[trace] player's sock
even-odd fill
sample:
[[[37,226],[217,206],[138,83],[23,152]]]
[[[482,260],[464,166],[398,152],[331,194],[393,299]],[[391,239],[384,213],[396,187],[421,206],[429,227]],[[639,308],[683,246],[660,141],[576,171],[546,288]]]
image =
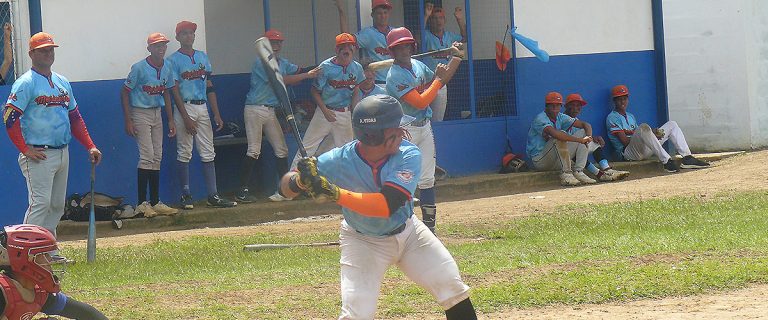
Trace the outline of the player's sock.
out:
[[[189,181],[189,164],[190,163],[186,162],[177,161],[179,166],[178,171],[180,185],[182,186],[182,191],[184,195],[189,195],[191,194],[190,190]]]
[[[138,195],[137,199],[139,204],[143,203],[146,199],[148,179],[149,178],[148,173],[149,170],[139,168],[137,169]]]
[[[419,196],[422,213],[422,221],[430,230],[434,235],[436,224],[436,204],[435,206],[436,198],[434,188],[430,188],[426,189],[420,189]]]
[[[605,159],[601,160],[600,160],[599,164],[601,168],[602,169],[604,170],[610,168],[610,166],[607,160]]]
[[[285,158],[277,158],[276,167],[277,167],[278,179],[279,179],[288,172],[289,168],[289,165],[287,157]]]
[[[600,171],[593,163],[589,162],[588,161],[586,168],[588,171],[594,175],[597,175],[599,172]]]
[[[603,149],[604,148],[600,147],[593,152],[594,159],[597,160],[600,167],[600,169],[604,170],[610,167],[608,163],[608,160],[604,158],[602,154]]]
[[[476,320],[477,316],[474,308],[469,297],[445,311],[447,320]]]
[[[243,160],[241,171],[241,179],[240,184],[241,188],[248,188],[252,173],[254,169],[257,159],[246,155]]]
[[[216,178],[215,165],[213,161],[208,162],[203,162],[203,170],[206,187],[208,191],[209,196],[218,194],[216,183]]]
[[[149,176],[149,183],[150,203],[153,207],[159,203],[159,182],[160,170],[148,170]]]

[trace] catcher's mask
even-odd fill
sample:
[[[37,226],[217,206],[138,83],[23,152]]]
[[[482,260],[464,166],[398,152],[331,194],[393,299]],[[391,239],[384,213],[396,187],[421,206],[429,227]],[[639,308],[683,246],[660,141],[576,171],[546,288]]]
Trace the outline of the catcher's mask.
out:
[[[2,248],[0,255],[0,265],[9,265],[12,272],[15,276],[22,277],[30,280],[43,289],[50,293],[56,293],[60,291],[59,277],[65,272],[67,260],[54,254],[58,251],[56,240],[52,233],[46,229],[35,225],[23,224],[5,227],[0,234],[0,241]]]

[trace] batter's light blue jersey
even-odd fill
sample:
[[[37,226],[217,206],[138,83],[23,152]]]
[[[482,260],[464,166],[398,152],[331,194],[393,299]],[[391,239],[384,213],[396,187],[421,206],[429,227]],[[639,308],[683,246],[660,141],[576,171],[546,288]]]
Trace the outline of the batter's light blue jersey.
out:
[[[321,155],[318,159],[318,172],[339,187],[350,191],[364,193],[378,193],[384,185],[393,187],[409,195],[409,200],[388,218],[376,218],[363,216],[346,208],[342,208],[343,217],[349,225],[360,233],[371,236],[383,236],[400,226],[413,214],[413,203],[412,198],[420,176],[421,160],[421,153],[417,147],[408,141],[402,141],[398,152],[392,155],[381,163],[373,164],[366,162],[361,156],[358,149],[359,141],[355,140]]]
[[[361,93],[361,99],[372,95],[379,94],[383,94],[388,95],[386,91],[382,88],[380,86],[374,85],[373,85],[371,89],[368,91],[363,90],[362,88],[360,89]]]
[[[313,86],[320,91],[323,102],[328,106],[335,108],[350,106],[353,92],[358,83],[363,81],[365,77],[362,66],[357,61],[353,61],[345,67],[334,62],[334,58],[330,58],[320,63],[323,73],[315,79]]]
[[[386,60],[392,58],[391,54],[387,46],[386,39],[386,35],[392,28],[388,26],[385,33],[381,32],[373,26],[369,26],[359,31],[356,35],[357,42],[364,62],[372,62]],[[388,69],[381,69],[376,72],[376,80],[382,83],[386,81]]]
[[[624,115],[616,111],[612,111],[606,118],[606,126],[609,132],[609,141],[616,155],[619,159],[623,159],[623,152],[625,147],[616,135],[619,132],[623,132],[629,138],[631,138],[638,126],[638,124],[634,115],[628,112]]]
[[[534,119],[528,134],[526,151],[529,157],[532,158],[536,157],[544,148],[551,137],[545,136],[544,129],[547,127],[553,127],[557,130],[562,131],[566,131],[572,126],[575,121],[575,119],[563,113],[559,113],[554,121],[549,118],[545,112],[540,112]]]
[[[71,131],[69,117],[69,111],[74,110],[77,106],[69,80],[54,72],[48,77],[34,70],[30,70],[17,79],[13,84],[7,104],[21,112],[20,125],[25,142],[30,145],[64,146],[71,141]]]
[[[186,101],[197,100],[207,100],[207,81],[213,71],[207,55],[201,51],[195,50],[191,56],[183,53],[179,50],[170,55],[166,60],[171,62],[171,67],[174,72],[174,77],[179,83],[179,89],[182,100]]]
[[[452,46],[453,42],[459,42],[463,40],[461,35],[448,31],[444,31],[441,38],[430,31],[427,31],[424,40],[426,51],[431,51],[448,48]],[[447,53],[446,55],[437,57],[429,56],[422,59],[422,60],[431,70],[435,70],[438,63],[448,64],[451,55]]]
[[[250,80],[250,88],[246,96],[245,105],[258,105],[275,106],[279,104],[278,98],[275,95],[271,88],[261,60],[257,58],[253,65]],[[288,75],[295,74],[299,71],[299,67],[291,62],[286,58],[278,57],[277,60],[279,71],[282,75]]]
[[[403,96],[412,90],[417,90],[417,92],[422,93],[430,86],[434,76],[434,72],[423,63],[415,59],[411,59],[411,68],[409,69],[396,64],[391,67],[386,82],[387,93],[400,101],[404,113],[417,119],[416,121],[432,117],[432,110],[429,106],[421,110],[414,107],[409,104],[402,99]]]
[[[151,64],[148,57],[136,63],[132,66],[124,85],[130,92],[129,96],[131,106],[141,108],[153,108],[166,106],[163,96],[165,90],[175,87],[175,79],[169,63],[164,62],[162,67],[157,67]]]

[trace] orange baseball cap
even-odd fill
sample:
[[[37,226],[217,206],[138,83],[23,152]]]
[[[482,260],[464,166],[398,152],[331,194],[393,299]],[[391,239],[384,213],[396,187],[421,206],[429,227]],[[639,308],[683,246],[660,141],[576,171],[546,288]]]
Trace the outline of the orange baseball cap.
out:
[[[570,104],[568,103],[573,102],[577,101],[580,102],[582,106],[587,105],[587,102],[583,99],[581,95],[576,93],[572,93],[574,94],[570,94],[567,96],[565,104]]]
[[[29,51],[41,48],[50,47],[59,47],[54,41],[51,35],[44,32],[40,32],[35,34],[30,38],[29,43]]]
[[[189,21],[182,21],[178,23],[177,23],[176,27],[175,32],[178,35],[181,31],[186,30],[190,30],[193,32],[195,32],[197,28],[197,24]]]
[[[150,45],[158,43],[167,43],[171,41],[163,34],[161,33],[153,33],[148,36],[147,40],[147,44]]]
[[[352,44],[356,46],[357,45],[356,40],[354,36],[348,33],[341,33],[335,37],[335,42],[337,47],[344,44]]]
[[[548,104],[561,104],[563,103],[563,99],[561,94],[557,92],[550,92],[546,95],[545,99],[545,103]]]
[[[272,29],[265,31],[264,37],[265,37],[270,40],[283,41],[284,39],[283,34],[280,32],[276,30]]]
[[[372,4],[371,8],[374,9],[375,9],[380,6],[387,7],[385,8],[390,9],[393,7],[390,1],[388,0],[372,0]]]
[[[627,87],[624,85],[618,85],[612,88],[612,98],[620,97],[623,96],[627,96],[629,95],[629,91]]]

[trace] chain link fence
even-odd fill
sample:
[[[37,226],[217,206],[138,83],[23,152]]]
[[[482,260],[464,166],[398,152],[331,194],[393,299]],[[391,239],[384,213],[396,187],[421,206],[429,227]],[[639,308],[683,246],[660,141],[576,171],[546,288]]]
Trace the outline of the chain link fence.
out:
[[[17,46],[16,41],[14,19],[12,8],[16,3],[7,0],[5,1],[0,1],[0,26],[2,30],[2,44],[0,47],[0,59],[2,59],[0,65],[0,85],[12,84],[17,77],[15,53],[19,52],[13,47]]]

